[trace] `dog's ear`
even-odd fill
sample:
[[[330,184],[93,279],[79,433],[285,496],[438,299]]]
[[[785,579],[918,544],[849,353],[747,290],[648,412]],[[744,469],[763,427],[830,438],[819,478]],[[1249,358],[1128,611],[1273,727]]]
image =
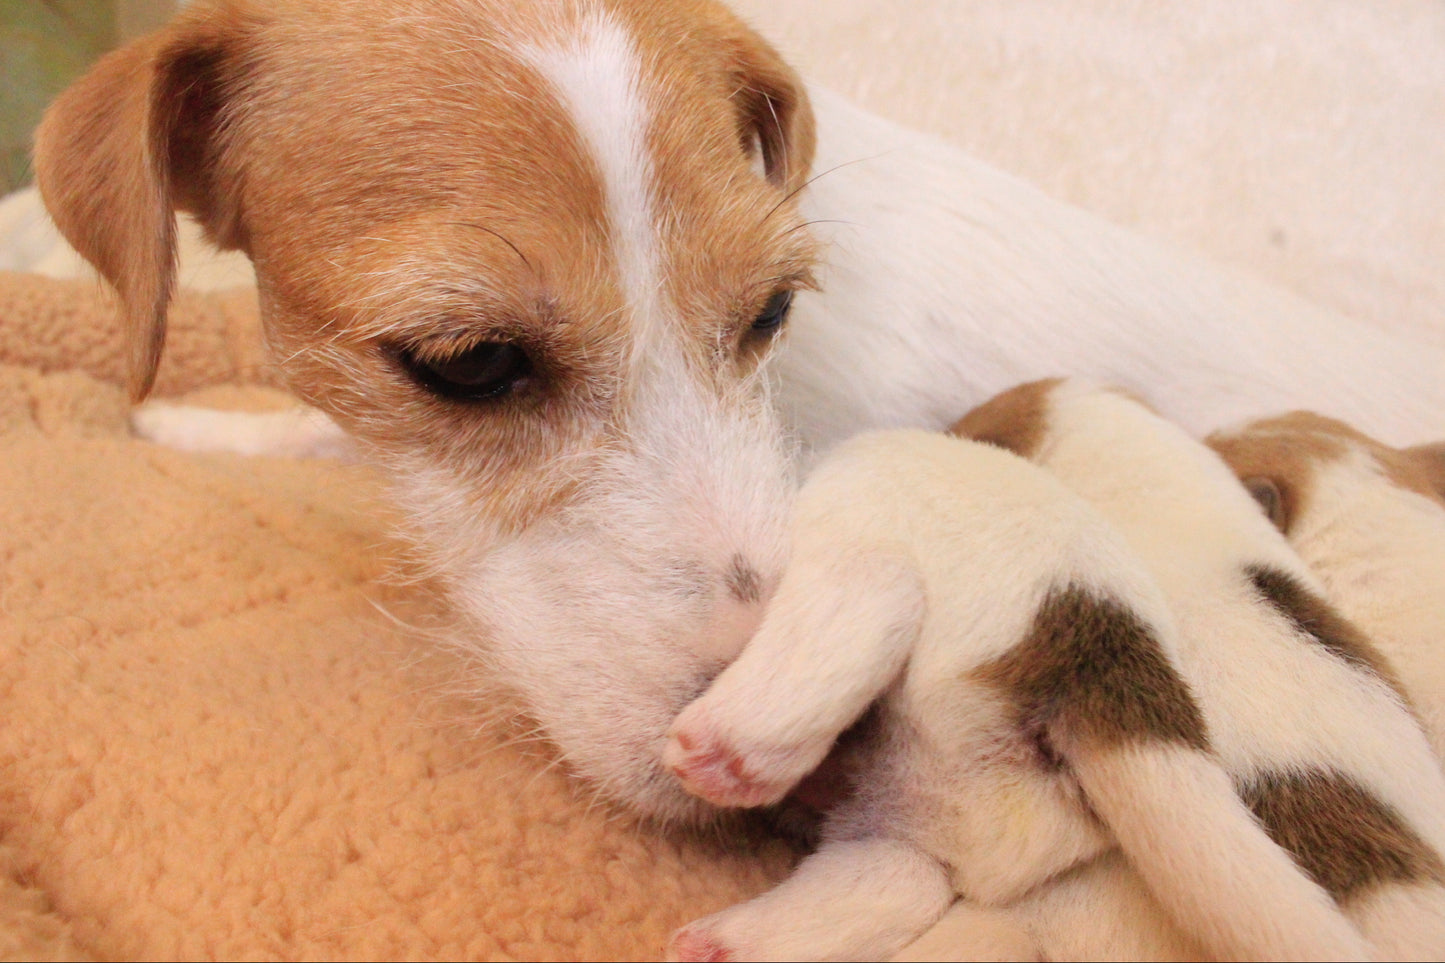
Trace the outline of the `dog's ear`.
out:
[[[35,177],[48,210],[63,235],[118,291],[125,316],[129,345],[129,389],[134,400],[144,399],[153,385],[164,340],[166,316],[176,272],[176,208],[196,214],[212,241],[227,247],[241,246],[233,202],[216,200],[231,195],[214,189],[218,158],[216,136],[228,96],[242,80],[244,28],[237,14],[207,9],[185,12],[172,24],[106,56],[58,98],[45,115],[35,135]]]
[[[765,174],[771,182],[789,193],[798,190],[806,183],[813,161],[816,135],[813,113],[801,78],[768,43],[749,31],[733,38],[729,44],[734,87],[733,99],[739,110],[740,134],[746,147],[760,151]]]

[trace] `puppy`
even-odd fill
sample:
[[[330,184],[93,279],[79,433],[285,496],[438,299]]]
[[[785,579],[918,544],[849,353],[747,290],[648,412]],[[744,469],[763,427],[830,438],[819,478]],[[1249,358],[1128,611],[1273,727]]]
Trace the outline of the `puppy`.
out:
[[[975,906],[1017,908],[1045,954],[1107,958],[1142,955],[1121,916],[1164,912],[1182,938],[1157,919],[1141,938],[1230,958],[1361,958],[1368,950],[1342,909],[1377,947],[1414,960],[1445,947],[1445,777],[1377,652],[1319,599],[1316,583],[1216,455],[1182,431],[1124,395],[1067,382],[1025,385],[970,413],[956,431],[1030,457],[1041,469],[995,447],[918,434],[866,436],[844,445],[810,478],[799,499],[792,559],[760,630],[741,655],[676,721],[664,757],[688,789],[719,805],[751,806],[777,801],[822,761],[837,737],[879,699],[870,735],[854,753],[859,792],[829,814],[825,844],[780,889],[681,930],[673,948],[685,958],[880,958],[935,921],[955,892]],[[1124,859],[1089,865],[1116,840]],[[1073,908],[1067,934],[1053,916]]]
[[[391,474],[411,534],[463,618],[457,641],[514,686],[574,770],[607,797],[663,820],[707,817],[657,762],[669,721],[745,643],[781,573],[797,449],[820,450],[869,425],[938,427],[998,389],[1063,367],[1130,386],[1201,429],[1295,404],[1333,411],[1397,441],[1445,434],[1445,358],[1163,254],[944,147],[812,91],[827,137],[817,151],[810,91],[763,40],[711,0],[195,0],[167,27],[107,57],[54,104],[36,135],[36,178],[57,226],[118,291],[132,331],[132,391],[142,398],[154,379],[174,277],[175,210],[189,212],[220,247],[241,250],[254,262],[266,337],[291,386]],[[155,435],[208,445],[216,424],[180,417],[145,420]],[[276,443],[289,452],[332,444],[308,419],[291,419],[301,437]],[[238,433],[243,444],[278,436],[270,424]],[[791,351],[774,360],[773,343],[791,326]],[[1298,364],[1297,345],[1320,346],[1310,364]]]
[[[1365,629],[1395,667],[1439,754],[1445,757],[1445,446],[1421,446],[1404,450],[1390,448],[1335,420],[1302,411],[1253,423],[1241,429],[1213,434],[1208,440],[1257,497],[1268,514],[1323,583],[1331,601],[1348,619]]]
[[[1206,716],[1215,749],[1265,827],[1338,902],[1384,959],[1440,959],[1445,953],[1445,787],[1437,760],[1390,662],[1363,631],[1333,608],[1330,591],[1270,524],[1218,454],[1136,401],[1120,394],[1067,383],[1023,386],[964,419],[959,429],[973,437],[992,437],[1048,469],[1111,520],[1158,578],[1181,628],[1182,664]],[[1100,452],[1107,452],[1108,471],[1100,471]]]

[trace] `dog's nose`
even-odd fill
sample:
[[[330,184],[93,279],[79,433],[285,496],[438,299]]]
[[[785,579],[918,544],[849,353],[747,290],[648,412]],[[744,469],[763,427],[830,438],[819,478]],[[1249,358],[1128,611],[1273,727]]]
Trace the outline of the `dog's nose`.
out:
[[[714,591],[712,613],[706,627],[694,641],[695,654],[723,666],[732,661],[751,638],[761,621],[765,605],[772,592],[774,579],[770,579],[742,554],[733,555],[723,569],[721,576],[722,592]]]
[[[761,602],[763,593],[763,579],[758,570],[740,554],[734,554],[724,577],[724,582],[731,597],[741,604],[750,605]]]

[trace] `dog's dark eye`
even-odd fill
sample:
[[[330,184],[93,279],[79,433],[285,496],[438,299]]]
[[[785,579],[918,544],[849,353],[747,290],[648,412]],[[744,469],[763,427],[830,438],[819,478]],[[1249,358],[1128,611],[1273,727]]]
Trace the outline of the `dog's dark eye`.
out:
[[[751,325],[751,332],[763,335],[770,335],[778,331],[785,324],[793,299],[793,291],[784,289],[774,294]]]
[[[523,348],[508,342],[483,342],[451,356],[437,359],[418,357],[412,349],[402,348],[396,352],[397,358],[410,377],[425,389],[443,398],[468,401],[492,399],[506,395],[533,376],[534,370],[530,357]]]

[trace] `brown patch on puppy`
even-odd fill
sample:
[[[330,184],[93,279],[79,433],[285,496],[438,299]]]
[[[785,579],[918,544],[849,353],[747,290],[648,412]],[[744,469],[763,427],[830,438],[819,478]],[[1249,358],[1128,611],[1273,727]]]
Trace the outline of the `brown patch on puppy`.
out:
[[[1392,458],[1386,466],[1392,477],[1399,483],[1408,488],[1445,505],[1445,441],[1401,450],[1390,450]]]
[[[1337,433],[1324,425],[1328,420],[1309,412],[1296,412],[1254,423],[1239,434],[1212,434],[1206,441],[1229,465],[1246,486],[1278,528],[1287,534],[1308,503],[1315,465],[1344,457],[1349,447]]]
[[[1323,599],[1313,593],[1290,574],[1261,565],[1250,565],[1245,567],[1245,575],[1264,600],[1282,614],[1297,630],[1352,666],[1370,672],[1385,682],[1404,700],[1404,690],[1390,664],[1361,631],[1337,612]]]
[[[1385,883],[1445,883],[1445,865],[1438,854],[1406,824],[1394,810],[1343,774],[1313,770],[1267,773],[1240,789],[1241,796],[1275,842],[1291,854],[1297,864],[1339,902]]]
[[[1213,435],[1206,441],[1224,458],[1280,529],[1288,534],[1294,521],[1307,505],[1315,465],[1341,459],[1352,449],[1370,455],[1393,484],[1445,504],[1445,442],[1399,450],[1386,446],[1340,421],[1311,412],[1299,411],[1258,421],[1238,433]]]
[[[1011,451],[1025,458],[1033,457],[1046,432],[1050,393],[1063,379],[1053,378],[1024,384],[1005,391],[972,410],[948,429],[955,436],[994,445]]]
[[[1209,742],[1204,718],[1185,682],[1170,665],[1152,631],[1136,614],[1113,599],[1097,597],[1079,586],[1051,590],[1038,610],[1029,636],[1007,654],[973,672],[976,679],[1005,693],[1015,705],[1021,730],[1055,732],[1069,741],[1082,738],[1094,745],[1111,745],[1144,740],[1163,740],[1206,751]],[[1049,737],[1043,744],[1058,748],[1061,740]]]

